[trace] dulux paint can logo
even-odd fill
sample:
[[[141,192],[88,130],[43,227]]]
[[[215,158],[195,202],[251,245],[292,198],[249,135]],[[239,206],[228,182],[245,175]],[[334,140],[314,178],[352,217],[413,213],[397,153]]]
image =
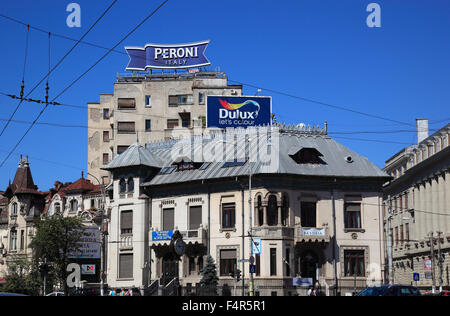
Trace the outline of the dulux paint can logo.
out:
[[[207,127],[212,128],[245,127],[253,126],[270,125],[271,123],[271,97],[248,97],[242,96],[238,97],[220,96],[208,96],[207,101]]]
[[[205,54],[209,41],[205,41],[194,43],[170,45],[162,44],[148,44],[144,47],[125,47],[130,59],[129,63],[126,69],[128,71],[144,71],[149,68],[152,69],[182,69],[202,67],[211,65]]]

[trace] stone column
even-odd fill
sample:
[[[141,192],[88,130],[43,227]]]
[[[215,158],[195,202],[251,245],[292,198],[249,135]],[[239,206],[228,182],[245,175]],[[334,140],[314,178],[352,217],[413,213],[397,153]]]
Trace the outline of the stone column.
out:
[[[282,226],[282,205],[278,204],[277,207],[277,211],[278,219],[277,226]]]
[[[445,181],[443,185],[445,194],[445,208],[444,206],[445,212],[446,214],[450,215],[450,169],[446,169],[448,170],[445,170]],[[448,216],[446,216],[445,227],[445,232],[448,232],[450,228],[450,224],[448,218]]]
[[[438,176],[436,175],[432,177],[431,182],[431,197],[432,205],[431,212],[436,213],[440,213],[440,209],[438,185]],[[431,214],[432,224],[431,229],[434,233],[435,232],[440,229],[439,228],[440,224],[439,223],[440,219],[440,215]]]
[[[417,240],[422,240],[426,235],[425,230],[426,232],[426,224],[427,226],[425,213],[421,211],[425,209],[425,199],[424,201],[425,195],[425,183],[420,183],[418,186],[418,199],[417,208],[418,212],[416,212],[417,218],[417,226],[418,230],[417,236]]]
[[[268,205],[263,205],[263,226],[267,226],[268,225],[267,218]]]

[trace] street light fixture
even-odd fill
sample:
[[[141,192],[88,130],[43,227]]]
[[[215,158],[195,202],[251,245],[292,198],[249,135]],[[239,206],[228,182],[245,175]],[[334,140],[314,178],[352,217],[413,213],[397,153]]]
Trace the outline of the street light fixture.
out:
[[[102,185],[98,178],[88,172],[87,173],[87,174],[94,178],[102,188],[102,208],[100,209],[101,215],[101,223],[100,228],[102,236],[101,243],[101,249],[100,276],[100,296],[104,296],[104,287],[105,271],[104,267],[106,262],[106,256],[104,255],[105,251],[105,238],[107,233],[105,229],[104,228],[104,216],[106,204],[105,187],[103,183]]]

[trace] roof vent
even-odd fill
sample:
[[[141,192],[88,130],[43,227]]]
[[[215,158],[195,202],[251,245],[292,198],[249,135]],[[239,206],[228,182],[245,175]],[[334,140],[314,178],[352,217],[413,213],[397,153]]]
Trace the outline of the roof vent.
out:
[[[353,158],[350,156],[346,156],[345,159],[347,163],[351,163],[354,162]]]

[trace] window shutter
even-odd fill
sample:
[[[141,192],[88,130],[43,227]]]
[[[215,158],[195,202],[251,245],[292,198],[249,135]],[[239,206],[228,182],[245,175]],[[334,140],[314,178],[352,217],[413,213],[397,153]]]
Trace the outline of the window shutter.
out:
[[[190,208],[190,216],[189,229],[191,230],[195,230],[199,228],[202,222],[202,206],[193,206],[191,207]]]
[[[134,98],[119,98],[118,101],[118,108],[121,109],[135,109],[136,107],[136,103]]]
[[[135,131],[135,122],[118,122],[117,128],[119,133],[134,133]]]
[[[133,276],[133,254],[122,254],[120,255],[119,264],[119,278],[132,278]]]
[[[234,249],[227,250],[229,249],[225,250],[221,250],[220,256],[221,254],[221,259],[236,259],[236,250]]]
[[[132,229],[133,225],[133,215],[132,211],[122,211],[121,214],[121,228],[122,230],[127,229]]]
[[[164,209],[163,212],[163,229],[164,231],[173,230],[174,226],[174,208],[170,208],[168,209]]]

